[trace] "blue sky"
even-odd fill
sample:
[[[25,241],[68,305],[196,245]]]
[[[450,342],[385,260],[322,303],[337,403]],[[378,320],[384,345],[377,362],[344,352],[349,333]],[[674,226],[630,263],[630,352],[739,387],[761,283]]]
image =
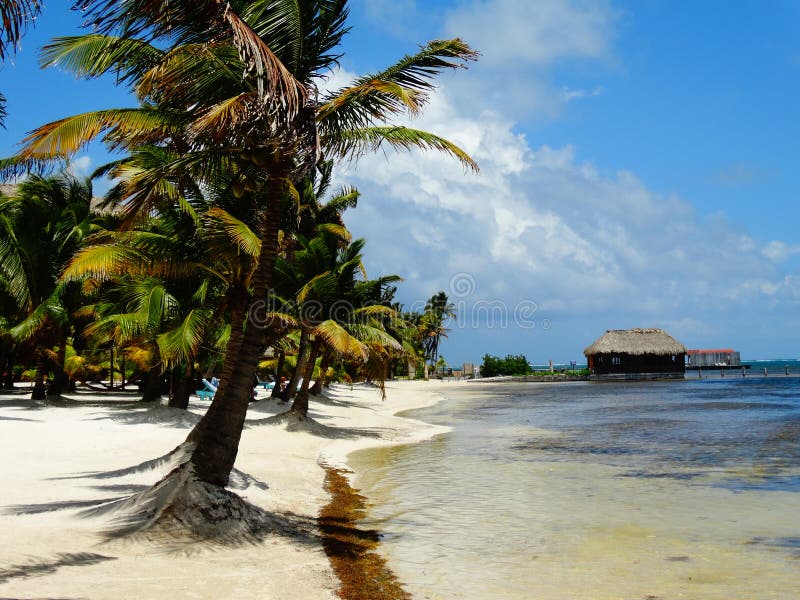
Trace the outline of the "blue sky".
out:
[[[401,300],[413,306],[443,288],[461,310],[441,351],[452,364],[479,359],[482,354],[524,353],[535,362],[581,360],[581,351],[607,328],[661,325],[689,347],[735,346],[745,358],[800,357],[800,237],[797,232],[800,122],[796,105],[800,63],[800,5],[793,2],[688,2],[649,0],[626,2],[475,0],[468,1],[354,0],[344,59],[332,83],[385,66],[429,39],[459,35],[483,53],[479,62],[444,78],[426,113],[415,125],[440,133],[467,148],[482,166],[480,175],[467,174],[444,157],[409,155],[367,157],[339,174],[340,179],[358,185],[364,196],[347,220],[356,235],[367,237],[368,272],[402,274]],[[110,81],[78,82],[62,72],[36,70],[35,49],[51,36],[73,33],[80,19],[65,10],[67,3],[50,2],[39,24],[24,39],[22,52],[0,69],[0,87],[9,97],[7,131],[0,131],[0,152],[6,156],[27,129],[61,116],[130,102]],[[75,159],[78,172],[103,163],[103,149],[92,146]]]

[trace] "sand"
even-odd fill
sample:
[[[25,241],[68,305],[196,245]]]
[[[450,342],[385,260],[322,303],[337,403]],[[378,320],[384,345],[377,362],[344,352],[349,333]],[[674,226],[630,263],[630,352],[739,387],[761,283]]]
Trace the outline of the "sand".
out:
[[[253,542],[227,545],[133,538],[109,539],[103,536],[111,517],[90,512],[101,501],[111,501],[148,488],[166,473],[170,464],[147,465],[147,461],[166,455],[182,442],[207,405],[194,396],[188,412],[161,406],[136,406],[134,395],[70,394],[71,403],[33,403],[25,393],[0,396],[0,455],[3,464],[0,500],[0,598],[143,598],[332,599],[339,583],[322,548],[315,520],[326,501],[323,465],[346,469],[348,453],[363,448],[422,440],[442,432],[442,428],[394,415],[400,411],[431,405],[439,400],[439,382],[390,382],[385,402],[371,385],[333,386],[322,399],[312,399],[310,413],[317,423],[309,428],[264,423],[265,419],[287,408],[265,397],[251,405],[231,487],[234,492],[275,517],[274,531]]]

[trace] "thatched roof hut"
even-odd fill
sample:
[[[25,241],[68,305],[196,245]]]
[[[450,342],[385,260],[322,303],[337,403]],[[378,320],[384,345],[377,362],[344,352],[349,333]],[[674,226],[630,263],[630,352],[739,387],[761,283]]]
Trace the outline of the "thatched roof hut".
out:
[[[635,328],[627,330],[609,330],[591,345],[584,350],[584,355],[607,353],[624,353],[632,355],[656,354],[661,355],[685,354],[687,350],[685,346],[676,340],[661,328]]]
[[[685,361],[686,347],[663,330],[656,328],[637,328],[626,330],[610,330],[583,351],[589,361],[589,367],[593,375],[599,378],[629,379],[656,378],[672,378],[683,377],[685,370]]]

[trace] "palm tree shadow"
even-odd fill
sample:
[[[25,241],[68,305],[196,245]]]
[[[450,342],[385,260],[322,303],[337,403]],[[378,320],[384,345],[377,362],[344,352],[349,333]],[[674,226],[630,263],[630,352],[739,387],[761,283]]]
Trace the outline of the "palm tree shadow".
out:
[[[134,494],[90,507],[78,514],[82,518],[104,518],[107,524],[99,533],[107,541],[123,538],[140,540],[154,544],[166,552],[193,553],[201,551],[260,544],[269,536],[277,535],[290,538],[301,543],[314,544],[320,542],[315,519],[287,512],[270,512],[248,502],[233,492],[201,481],[194,477],[191,463],[184,463],[175,468],[156,484]],[[240,486],[245,487],[252,485],[265,488],[266,484],[239,472]]]
[[[157,470],[168,471],[186,462],[191,452],[191,447],[184,443],[162,456],[142,462],[132,466],[114,470],[87,472],[52,478],[51,480],[99,479],[113,479]],[[230,476],[228,487],[238,490],[244,490],[252,486],[264,490],[268,489],[268,484],[234,467]],[[95,486],[95,489],[104,490],[120,489],[123,491],[140,492],[152,487],[145,485],[117,485],[112,484],[103,486]]]
[[[362,428],[332,427],[321,423],[308,416],[303,417],[291,411],[287,411],[264,419],[246,421],[246,427],[250,428],[266,426],[285,425],[286,431],[303,431],[322,438],[331,439],[356,439],[364,437],[380,439],[389,430],[384,428]]]
[[[41,420],[37,419],[24,418],[20,417],[0,416],[0,421],[11,421],[34,422],[41,422]]]
[[[169,452],[159,457],[147,460],[132,466],[108,471],[96,471],[79,473],[58,477],[50,478],[50,480],[68,480],[89,478],[98,479],[111,479],[153,471],[160,468],[168,470],[185,461],[188,457],[191,451],[190,447],[184,443],[175,448]]]
[[[54,573],[59,569],[65,567],[88,566],[111,560],[117,560],[114,557],[91,553],[59,553],[52,559],[33,559],[23,564],[14,564],[4,568],[0,568],[0,583],[6,583],[13,579],[21,579]]]
[[[118,423],[135,425],[144,424],[164,425],[169,427],[187,429],[193,428],[202,417],[187,410],[166,406],[159,404],[144,405],[137,401],[133,406],[127,403],[123,408],[129,409],[124,411],[118,411],[99,416],[94,420],[105,420],[110,419]],[[137,410],[129,410],[132,408]]]
[[[72,500],[42,503],[10,505],[2,508],[2,514],[13,515],[31,515],[73,509],[83,509],[109,503],[115,502],[120,500],[125,497],[115,497],[111,498],[105,498],[85,500]]]

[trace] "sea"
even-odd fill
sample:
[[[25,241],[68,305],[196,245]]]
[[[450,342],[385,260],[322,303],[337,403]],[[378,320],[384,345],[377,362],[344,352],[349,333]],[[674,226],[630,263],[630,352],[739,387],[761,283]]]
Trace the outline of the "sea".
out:
[[[356,485],[372,504],[363,526],[382,531],[380,550],[414,599],[645,600],[789,600],[800,598],[800,361],[764,361],[748,370],[698,378],[689,371],[685,380],[656,382],[478,383],[442,384],[443,401],[432,407],[410,412],[407,416],[451,427],[451,431],[423,443],[362,451],[351,455]]]

